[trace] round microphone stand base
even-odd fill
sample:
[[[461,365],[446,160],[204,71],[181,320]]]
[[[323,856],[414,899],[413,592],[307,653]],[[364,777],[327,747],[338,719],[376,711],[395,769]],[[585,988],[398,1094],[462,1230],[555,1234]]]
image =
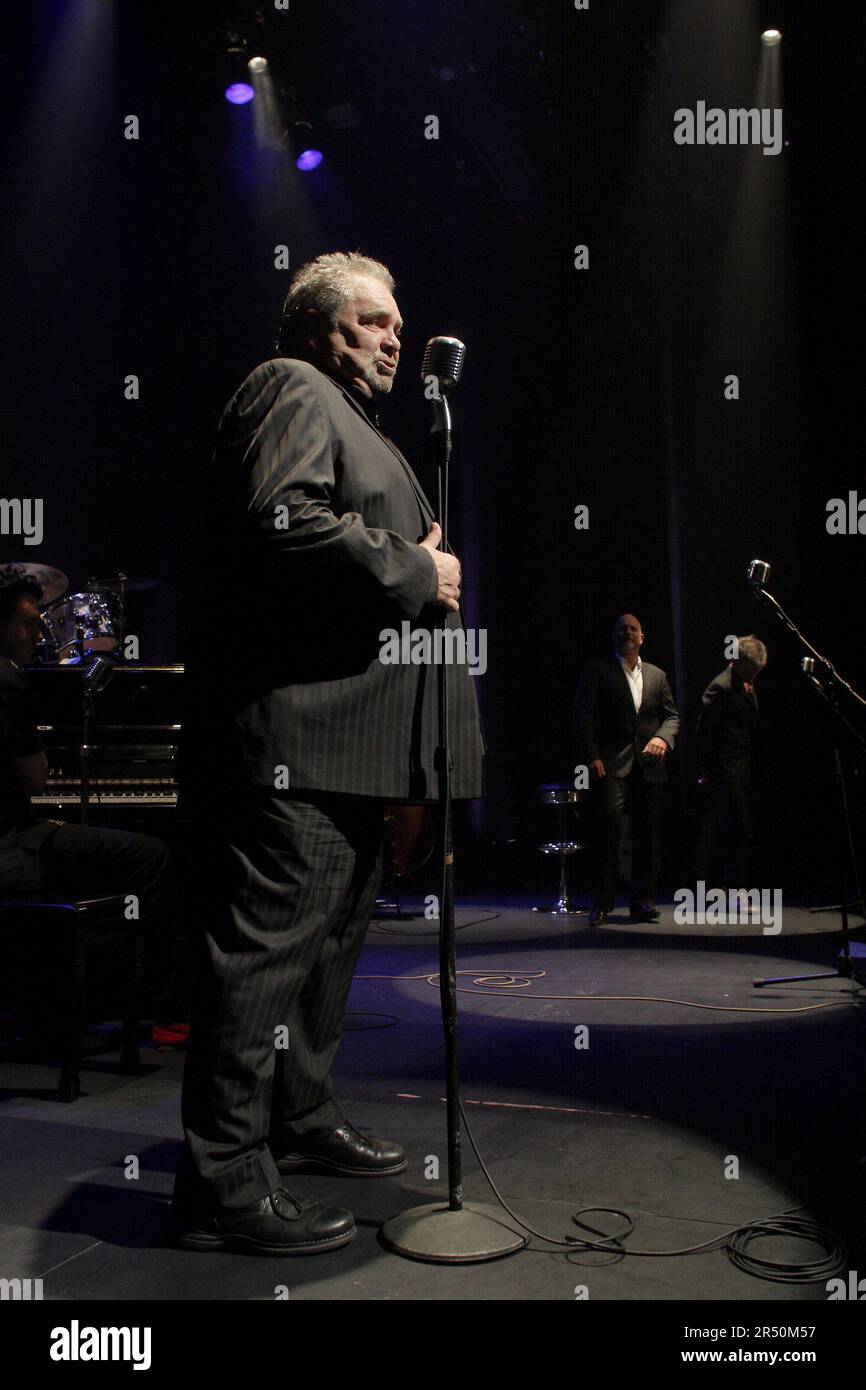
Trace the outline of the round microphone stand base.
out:
[[[540,906],[533,906],[531,910],[535,913],[545,915],[560,915],[583,916],[588,915],[586,909],[581,908],[577,908],[571,905],[569,901],[560,899],[552,907]]]
[[[527,1243],[527,1237],[500,1208],[487,1204],[468,1202],[455,1212],[444,1202],[418,1206],[388,1220],[381,1229],[382,1242],[394,1252],[417,1260],[438,1263],[471,1263],[496,1259],[523,1249]]]

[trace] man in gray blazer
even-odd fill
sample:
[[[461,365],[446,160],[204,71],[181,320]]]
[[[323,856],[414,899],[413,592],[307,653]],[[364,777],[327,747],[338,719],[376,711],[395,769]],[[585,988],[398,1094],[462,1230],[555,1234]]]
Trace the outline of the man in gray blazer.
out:
[[[630,811],[632,830],[632,864],[630,910],[632,920],[656,922],[660,916],[655,904],[660,865],[662,801],[667,777],[666,757],[675,745],[679,719],[665,671],[640,659],[644,635],[639,620],[628,612],[617,619],[613,629],[613,654],[587,663],[580,680],[575,707],[576,737],[579,760],[588,766],[595,786],[596,816],[596,898],[590,920],[592,925],[603,923],[613,908],[617,882],[621,818],[627,806]]]
[[[189,699],[180,769],[183,799],[195,816],[206,918],[197,946],[198,980],[183,1093],[184,1148],[173,1197],[173,1236],[184,1249],[244,1248],[263,1253],[307,1253],[343,1245],[356,1233],[351,1213],[290,1196],[282,1178],[299,1171],[372,1177],[401,1172],[407,1161],[399,1145],[366,1137],[347,1121],[334,1101],[330,1076],[347,995],[380,879],[384,802],[435,800],[437,728],[436,671],[425,665],[382,661],[383,634],[403,624],[433,632],[445,608],[449,627],[460,627],[460,563],[439,549],[442,531],[408,462],[379,426],[378,407],[394,385],[402,325],[388,269],[359,254],[333,253],[299,269],[287,294],[278,357],[256,368],[231,400],[220,423],[209,495],[205,575],[212,579],[187,659]],[[454,798],[480,797],[483,745],[472,677],[464,664],[449,675],[449,724]],[[244,631],[251,639],[238,659],[216,660],[227,635]]]

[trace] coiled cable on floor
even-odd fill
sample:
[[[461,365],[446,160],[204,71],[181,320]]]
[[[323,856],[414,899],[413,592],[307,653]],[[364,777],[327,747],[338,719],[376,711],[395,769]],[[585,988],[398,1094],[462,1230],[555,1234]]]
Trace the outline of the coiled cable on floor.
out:
[[[725,1246],[729,1259],[736,1267],[759,1278],[786,1283],[801,1283],[824,1282],[845,1267],[847,1260],[845,1249],[825,1228],[803,1218],[781,1216],[748,1223],[730,1234]],[[797,1262],[771,1260],[748,1253],[748,1246],[757,1239],[772,1236],[795,1238],[823,1247],[826,1253],[821,1259]]]
[[[593,1252],[612,1254],[614,1264],[629,1256],[649,1258],[668,1258],[723,1249],[733,1264],[744,1272],[771,1281],[797,1284],[823,1282],[847,1266],[847,1253],[843,1245],[826,1229],[804,1218],[792,1217],[802,1206],[765,1218],[750,1221],[694,1246],[668,1250],[640,1250],[626,1247],[623,1242],[635,1229],[634,1220],[622,1209],[594,1206],[580,1209],[571,1215],[574,1224],[602,1238],[598,1240],[586,1240],[577,1236],[555,1237],[534,1228],[516,1213],[501,1194],[480,1154],[462,1100],[460,1110],[467,1137],[484,1176],[500,1205],[522,1230],[548,1244],[567,1249],[570,1253]],[[811,1261],[774,1261],[749,1253],[748,1248],[755,1240],[770,1236],[781,1236],[813,1242],[825,1251],[823,1258]],[[627,1223],[625,1230],[608,1236],[578,1218],[592,1212],[603,1212],[620,1217]]]

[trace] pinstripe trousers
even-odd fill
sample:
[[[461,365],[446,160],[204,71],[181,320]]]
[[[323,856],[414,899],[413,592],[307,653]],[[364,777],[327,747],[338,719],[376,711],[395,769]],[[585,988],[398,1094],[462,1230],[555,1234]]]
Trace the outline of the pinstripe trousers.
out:
[[[283,1184],[269,1146],[293,1135],[332,1129],[343,1121],[333,1098],[330,1069],[337,1050],[347,995],[381,877],[383,802],[372,798],[320,792],[277,795],[249,788],[198,829],[195,873],[208,916],[194,932],[194,997],[182,1100],[185,1144],[175,1188],[176,1201],[205,1191],[227,1206],[244,1206]]]

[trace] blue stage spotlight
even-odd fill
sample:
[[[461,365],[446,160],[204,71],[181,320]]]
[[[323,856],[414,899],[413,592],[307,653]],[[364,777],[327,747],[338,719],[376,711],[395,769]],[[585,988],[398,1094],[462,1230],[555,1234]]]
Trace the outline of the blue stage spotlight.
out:
[[[309,171],[316,168],[322,163],[323,155],[321,151],[312,149],[306,149],[298,157],[296,161],[297,168],[302,171]]]
[[[253,100],[255,94],[252,86],[246,83],[234,83],[226,89],[225,94],[226,100],[235,105],[245,104]]]

